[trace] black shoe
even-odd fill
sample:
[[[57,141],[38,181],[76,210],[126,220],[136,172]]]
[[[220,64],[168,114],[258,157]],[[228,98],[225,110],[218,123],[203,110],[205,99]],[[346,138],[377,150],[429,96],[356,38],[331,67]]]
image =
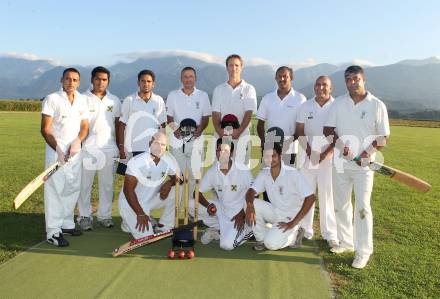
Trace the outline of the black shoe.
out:
[[[72,229],[62,229],[62,233],[65,234],[67,234],[73,236],[78,236],[82,235],[82,234],[81,230],[74,228]]]
[[[47,239],[47,242],[56,246],[61,247],[65,247],[69,246],[69,242],[65,239],[61,233],[58,233],[58,236],[57,236],[54,234],[51,238]]]

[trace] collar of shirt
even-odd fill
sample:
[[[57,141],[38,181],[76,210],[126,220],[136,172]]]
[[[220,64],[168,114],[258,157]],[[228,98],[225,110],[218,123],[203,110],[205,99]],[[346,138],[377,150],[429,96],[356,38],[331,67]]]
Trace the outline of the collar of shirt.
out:
[[[108,90],[106,90],[106,94],[102,99],[97,96],[89,89],[86,91],[86,95],[95,99],[95,100],[99,100],[100,103],[102,103],[108,100],[109,99],[108,97],[110,94]]]
[[[185,94],[183,91],[183,85],[180,89],[179,87],[179,93],[183,96],[188,97],[188,98],[193,96],[196,95],[196,94],[198,90],[195,86],[193,92],[189,95]]]
[[[143,102],[144,102],[146,101],[139,96],[139,90],[133,95],[135,95],[134,98],[134,100],[139,100]],[[155,96],[156,98],[156,94],[155,94],[152,92],[150,97],[147,102],[148,102],[154,98]]]
[[[296,92],[292,87],[290,90],[283,99],[280,98],[278,94],[278,89],[279,88],[275,89],[274,94],[275,98],[282,102],[284,102],[290,99],[296,98],[294,97],[297,96],[298,92]]]
[[[286,170],[287,167],[283,161],[281,161],[281,167],[280,172],[276,180],[273,180],[273,178],[270,171],[271,169],[271,167],[267,166],[263,168],[263,169],[267,171],[268,175],[274,182],[276,181],[285,174]]]
[[[334,99],[331,95],[330,98],[324,105],[324,106],[321,107],[317,101],[316,102],[316,97],[317,96],[313,97],[313,101],[314,105],[315,105],[320,108],[322,109],[328,107],[332,102],[333,104]]]
[[[217,161],[217,169],[219,173],[225,176],[229,176],[229,174],[230,174],[234,171],[236,167],[235,168],[235,163],[233,160],[232,163],[231,168],[229,170],[226,174],[223,173],[220,168],[220,163],[221,162]]]
[[[355,103],[353,99],[351,97],[349,93],[346,94],[346,101],[350,102],[352,106],[358,106],[363,103],[368,102],[370,102],[373,98],[372,94],[368,91],[367,90],[367,94],[364,99],[360,101],[356,104]]]
[[[61,87],[58,93],[61,97],[70,102],[68,99],[67,93],[64,91],[62,87]],[[75,89],[74,96],[74,103],[75,101],[80,95],[80,93],[76,90]]]
[[[234,89],[228,82],[227,80],[224,84],[225,84],[225,87],[226,85],[229,89],[234,90],[235,90],[239,88],[243,88],[247,83],[244,79],[241,79],[241,81]]]

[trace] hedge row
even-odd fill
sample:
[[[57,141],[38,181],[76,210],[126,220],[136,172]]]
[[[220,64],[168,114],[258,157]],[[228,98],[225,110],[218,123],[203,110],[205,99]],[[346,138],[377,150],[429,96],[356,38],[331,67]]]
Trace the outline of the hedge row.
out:
[[[41,101],[35,100],[0,100],[0,111],[41,111]]]

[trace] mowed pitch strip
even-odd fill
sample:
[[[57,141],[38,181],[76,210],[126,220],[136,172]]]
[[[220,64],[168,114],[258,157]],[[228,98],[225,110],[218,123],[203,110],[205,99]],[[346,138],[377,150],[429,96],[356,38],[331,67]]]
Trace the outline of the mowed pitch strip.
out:
[[[112,249],[127,240],[127,236],[118,229],[111,230],[98,228],[79,237],[67,237],[72,245],[66,248],[59,248],[43,243],[29,250],[0,266],[0,290],[3,298],[17,298],[26,297],[39,298],[62,297],[68,298],[115,297],[176,298],[328,298],[330,294],[326,274],[321,271],[320,260],[313,242],[307,240],[303,248],[257,253],[250,248],[252,243],[248,243],[232,252],[221,251],[216,242],[206,246],[197,244],[197,258],[190,260],[179,261],[166,259],[166,254],[172,242],[168,239],[145,246],[116,259],[111,256]]]

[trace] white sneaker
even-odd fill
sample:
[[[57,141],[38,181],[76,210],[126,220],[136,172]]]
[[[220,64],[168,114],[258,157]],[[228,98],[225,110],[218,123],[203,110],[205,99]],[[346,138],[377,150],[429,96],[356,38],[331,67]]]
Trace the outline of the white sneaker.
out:
[[[114,225],[114,223],[112,219],[102,219],[104,220],[100,220],[99,223],[104,227],[108,228],[112,228]]]
[[[350,247],[346,247],[339,245],[340,246],[332,247],[330,250],[332,253],[339,254],[351,252],[354,252],[354,248]]]
[[[369,260],[370,255],[364,255],[356,254],[353,262],[352,265],[353,268],[362,269],[366,266]]]
[[[93,218],[91,217],[80,217],[79,221],[79,225],[81,229],[81,230],[86,231],[92,230],[93,226]]]
[[[263,241],[257,241],[253,247],[254,250],[257,251],[261,251],[266,250],[266,248]]]
[[[201,237],[201,239],[200,240],[203,245],[207,245],[208,244],[214,240],[218,240],[220,239],[220,235],[218,230],[213,228],[207,228]]]
[[[331,248],[339,247],[339,241],[337,240],[327,240],[328,246]]]

